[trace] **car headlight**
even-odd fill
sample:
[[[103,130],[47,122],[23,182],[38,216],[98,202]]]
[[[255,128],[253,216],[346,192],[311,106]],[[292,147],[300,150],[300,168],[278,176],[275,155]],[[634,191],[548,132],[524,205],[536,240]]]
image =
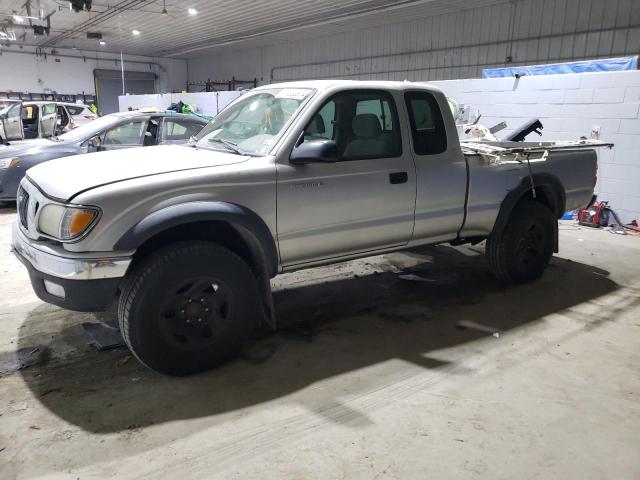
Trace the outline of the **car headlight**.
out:
[[[55,204],[49,204],[44,207],[40,214],[38,222],[38,231],[52,237],[63,241],[67,241],[75,239],[90,229],[97,221],[99,214],[99,210],[92,207],[85,207],[67,206]]]
[[[5,159],[0,159],[0,169],[4,169],[14,167],[16,167],[20,165],[21,161],[19,158],[3,158]]]

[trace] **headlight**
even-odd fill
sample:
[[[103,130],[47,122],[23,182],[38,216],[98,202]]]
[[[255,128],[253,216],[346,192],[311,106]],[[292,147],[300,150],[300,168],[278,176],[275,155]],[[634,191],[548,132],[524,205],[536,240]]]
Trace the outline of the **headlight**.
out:
[[[19,166],[21,162],[21,160],[17,158],[3,158],[5,159],[0,159],[0,169],[2,169]]]
[[[57,239],[65,241],[72,240],[80,236],[93,226],[96,222],[99,215],[99,210],[91,207],[82,207],[66,206],[55,204],[49,204],[44,207],[40,214],[38,222],[38,230],[43,233]]]

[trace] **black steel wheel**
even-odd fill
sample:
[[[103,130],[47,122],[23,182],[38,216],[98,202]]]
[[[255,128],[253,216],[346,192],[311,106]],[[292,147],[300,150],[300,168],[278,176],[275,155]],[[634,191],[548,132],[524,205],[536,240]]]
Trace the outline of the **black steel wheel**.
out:
[[[136,267],[121,295],[118,315],[124,339],[136,357],[147,366],[160,372],[173,375],[187,375],[212,368],[230,358],[239,348],[259,319],[259,297],[256,280],[246,263],[238,256],[219,246],[204,242],[182,242],[170,245],[152,255]]]
[[[488,237],[486,250],[492,271],[498,278],[507,281],[519,283],[530,282],[540,277],[546,268],[553,254],[557,221],[550,210],[543,204],[533,201],[524,201],[515,207],[510,219],[501,235]]]
[[[177,348],[190,349],[206,347],[211,344],[229,328],[233,317],[233,304],[234,300],[231,291],[219,279],[212,276],[199,276],[178,282],[162,303],[159,327],[168,342],[173,343]]]

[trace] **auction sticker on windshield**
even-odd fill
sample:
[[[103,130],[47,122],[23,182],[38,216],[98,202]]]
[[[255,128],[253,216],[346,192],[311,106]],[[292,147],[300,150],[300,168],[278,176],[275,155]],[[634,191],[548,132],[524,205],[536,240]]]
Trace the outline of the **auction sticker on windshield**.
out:
[[[283,89],[278,92],[275,97],[278,98],[285,98],[289,99],[302,100],[310,93],[310,89],[292,89]]]

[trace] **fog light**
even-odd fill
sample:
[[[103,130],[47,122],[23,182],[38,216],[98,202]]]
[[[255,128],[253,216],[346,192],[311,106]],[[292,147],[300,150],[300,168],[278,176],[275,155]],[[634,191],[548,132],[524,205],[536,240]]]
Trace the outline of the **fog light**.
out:
[[[64,299],[65,297],[65,291],[63,287],[62,286],[52,282],[48,280],[44,280],[44,282],[45,290],[50,294],[57,297]]]

